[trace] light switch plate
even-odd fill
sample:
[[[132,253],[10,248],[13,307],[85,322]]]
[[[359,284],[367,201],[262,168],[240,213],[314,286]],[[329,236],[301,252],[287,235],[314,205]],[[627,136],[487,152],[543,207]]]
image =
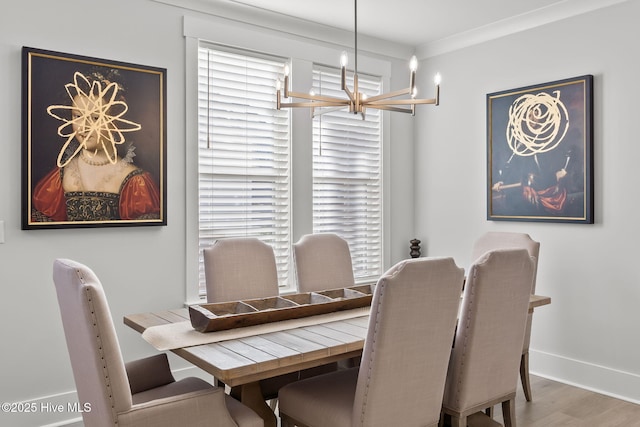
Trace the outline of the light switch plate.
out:
[[[4,221],[0,221],[0,244],[3,243],[4,243],[5,236],[4,227]]]

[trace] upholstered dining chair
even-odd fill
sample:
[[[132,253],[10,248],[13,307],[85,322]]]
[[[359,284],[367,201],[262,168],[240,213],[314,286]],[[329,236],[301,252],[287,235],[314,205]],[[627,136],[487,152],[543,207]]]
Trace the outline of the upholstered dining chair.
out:
[[[274,252],[271,246],[257,238],[249,237],[218,239],[209,247],[203,249],[203,257],[208,303],[214,303],[271,297],[279,295],[277,266]]]
[[[447,369],[455,327],[463,281],[464,273],[451,258],[419,258],[402,261],[394,266],[380,278],[375,288],[360,368],[342,370],[293,383],[282,388],[279,394],[282,427],[385,427],[392,426],[415,427],[436,427],[439,421]]]
[[[124,364],[107,300],[101,283],[92,270],[83,264],[67,259],[56,259],[53,266],[53,275],[68,349],[79,400],[91,404],[91,411],[82,412],[84,425],[88,427],[99,426],[178,426],[258,427],[264,425],[263,420],[247,407],[224,393],[224,389],[216,387],[198,378],[190,377],[175,382],[165,353]]]
[[[293,257],[298,293],[313,292],[331,289],[351,287],[355,285],[355,281],[350,250],[348,243],[345,239],[334,233],[317,233],[302,236],[293,246]],[[352,358],[338,361],[336,365],[337,369],[346,369],[358,366],[361,358]]]
[[[213,303],[274,297],[279,294],[277,267],[273,247],[257,238],[249,237],[217,239],[212,246],[203,249],[203,255],[207,293],[207,302]],[[303,371],[286,374],[260,381],[260,387],[264,399],[272,401],[272,409],[274,408],[279,388],[285,384],[303,378],[330,371],[335,369],[335,363],[328,366],[308,369]],[[238,389],[232,389],[231,394],[235,396]]]
[[[525,331],[531,285],[534,274],[534,262],[525,249],[508,249],[487,252],[472,265],[467,276],[454,345],[452,350],[444,396],[441,426],[445,425],[445,417],[451,416],[451,427],[463,427],[490,424],[491,420],[483,412],[501,403],[505,427],[515,427],[515,397],[518,379],[518,368]]]
[[[350,250],[347,241],[333,233],[316,233],[302,236],[299,241],[293,244],[293,250],[298,292],[302,293],[354,286],[355,282]]]
[[[535,292],[540,243],[532,239],[528,234],[513,232],[487,232],[479,237],[474,244],[472,251],[472,260],[476,260],[486,252],[495,249],[503,249],[524,248],[535,261],[534,276],[531,292],[533,295]],[[529,351],[531,334],[532,320],[533,313],[529,312],[527,320],[527,325],[520,363],[520,378],[524,394],[527,401],[532,401],[532,396],[529,373]]]

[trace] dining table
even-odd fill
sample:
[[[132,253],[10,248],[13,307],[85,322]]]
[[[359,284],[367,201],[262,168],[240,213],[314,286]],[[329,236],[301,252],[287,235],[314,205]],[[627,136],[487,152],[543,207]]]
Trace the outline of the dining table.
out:
[[[369,307],[355,309],[234,329],[204,333],[194,330],[191,325],[188,307],[167,310],[125,315],[124,324],[142,334],[143,338],[159,351],[170,351],[210,374],[217,380],[233,388],[240,401],[252,409],[265,420],[265,427],[276,427],[277,421],[274,413],[262,396],[259,381],[264,379],[319,366],[341,360],[361,356],[368,327]],[[530,313],[536,308],[552,303],[550,297],[539,295],[531,295],[529,307]]]

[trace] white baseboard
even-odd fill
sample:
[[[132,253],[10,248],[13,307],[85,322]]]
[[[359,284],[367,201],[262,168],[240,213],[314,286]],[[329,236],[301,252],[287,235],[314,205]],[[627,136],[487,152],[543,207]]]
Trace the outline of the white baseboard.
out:
[[[530,370],[531,374],[588,390],[640,405],[640,375],[623,371],[557,355],[530,349]]]

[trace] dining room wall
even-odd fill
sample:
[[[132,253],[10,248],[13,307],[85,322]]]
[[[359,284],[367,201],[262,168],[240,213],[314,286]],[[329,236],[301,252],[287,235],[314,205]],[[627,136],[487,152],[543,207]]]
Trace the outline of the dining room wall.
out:
[[[525,231],[542,242],[537,291],[552,297],[552,305],[539,309],[534,318],[531,367],[533,372],[638,402],[640,345],[636,339],[640,315],[635,309],[640,293],[633,238],[639,227],[632,211],[639,203],[633,198],[638,147],[633,133],[640,63],[634,42],[640,34],[633,17],[640,16],[640,1],[630,0],[623,4],[422,60],[419,86],[429,87],[432,70],[443,74],[441,106],[419,110],[415,118],[392,115],[388,182],[390,230],[385,244],[391,264],[407,256],[409,238],[420,237],[425,255],[453,255],[461,266],[468,265],[472,241],[486,230]],[[0,159],[0,279],[0,338],[3,350],[0,360],[0,402],[35,402],[40,410],[32,414],[0,414],[0,425],[24,426],[49,425],[80,417],[75,413],[46,413],[46,403],[57,404],[77,399],[51,276],[52,260],[59,257],[74,258],[92,267],[105,286],[126,360],[150,354],[154,351],[120,321],[124,314],[176,307],[185,301],[187,234],[195,232],[185,213],[185,202],[195,189],[186,187],[185,112],[185,45],[182,20],[186,14],[216,23],[211,15],[147,0],[113,0],[107,3],[78,0],[33,0],[4,6],[0,19],[0,127],[3,131],[3,149]],[[167,68],[168,226],[24,231],[20,229],[21,123],[21,46],[32,47]],[[490,222],[485,220],[485,93],[590,73],[595,76],[595,225]],[[403,86],[406,62],[385,58],[391,63],[392,85]],[[171,362],[178,375],[194,372],[187,364],[172,356]]]
[[[0,315],[2,352],[0,359],[0,402],[25,402],[36,405],[32,413],[0,413],[0,425],[24,426],[61,425],[81,416],[67,410],[67,402],[78,402],[52,278],[52,265],[55,258],[71,258],[92,267],[104,285],[125,360],[153,354],[154,350],[133,331],[123,325],[122,318],[126,314],[179,307],[185,303],[187,268],[187,236],[197,235],[197,225],[187,219],[186,204],[198,190],[187,186],[187,169],[195,160],[186,158],[185,53],[184,17],[189,16],[214,27],[227,18],[216,11],[198,11],[150,0],[97,2],[82,0],[34,0],[4,5],[0,18],[0,126],[4,134],[0,159]],[[72,229],[21,230],[21,50],[23,46],[163,68],[167,68],[167,173],[168,225],[161,227],[123,227]],[[388,156],[385,176],[391,226],[385,246],[390,262],[407,257],[413,230],[413,174],[412,170],[413,130],[411,118],[407,116],[390,118],[388,130],[394,145]],[[392,90],[406,83],[406,61],[371,52],[376,61],[388,61]],[[201,371],[170,355],[176,375],[202,375]],[[225,22],[241,38],[246,27],[235,18]],[[323,50],[335,49],[336,65],[342,48],[322,41]],[[296,231],[301,234],[310,221],[298,219]],[[255,27],[254,31],[277,36],[278,31]],[[65,407],[62,412],[50,410],[61,404]],[[392,46],[392,51],[403,51],[409,48]],[[315,43],[311,37],[305,37],[305,43]],[[296,39],[288,30],[286,39]],[[363,50],[368,40],[362,39]],[[52,134],[52,145],[57,143]]]
[[[528,233],[541,243],[536,293],[552,297],[551,305],[537,309],[533,321],[530,368],[533,373],[640,403],[640,342],[638,338],[640,287],[636,241],[640,228],[634,209],[639,208],[636,171],[640,152],[637,131],[640,55],[637,45],[640,34],[637,18],[640,14],[640,1],[632,0],[602,9],[423,59],[422,69],[439,70],[443,75],[440,107],[429,114],[418,113],[415,123],[415,201],[416,234],[422,241],[427,255],[451,255],[462,265],[469,266],[473,241],[486,231],[511,231]],[[486,169],[487,161],[486,94],[495,92],[579,76],[587,74],[594,75],[594,177],[595,224],[582,224],[490,221],[486,219]]]

